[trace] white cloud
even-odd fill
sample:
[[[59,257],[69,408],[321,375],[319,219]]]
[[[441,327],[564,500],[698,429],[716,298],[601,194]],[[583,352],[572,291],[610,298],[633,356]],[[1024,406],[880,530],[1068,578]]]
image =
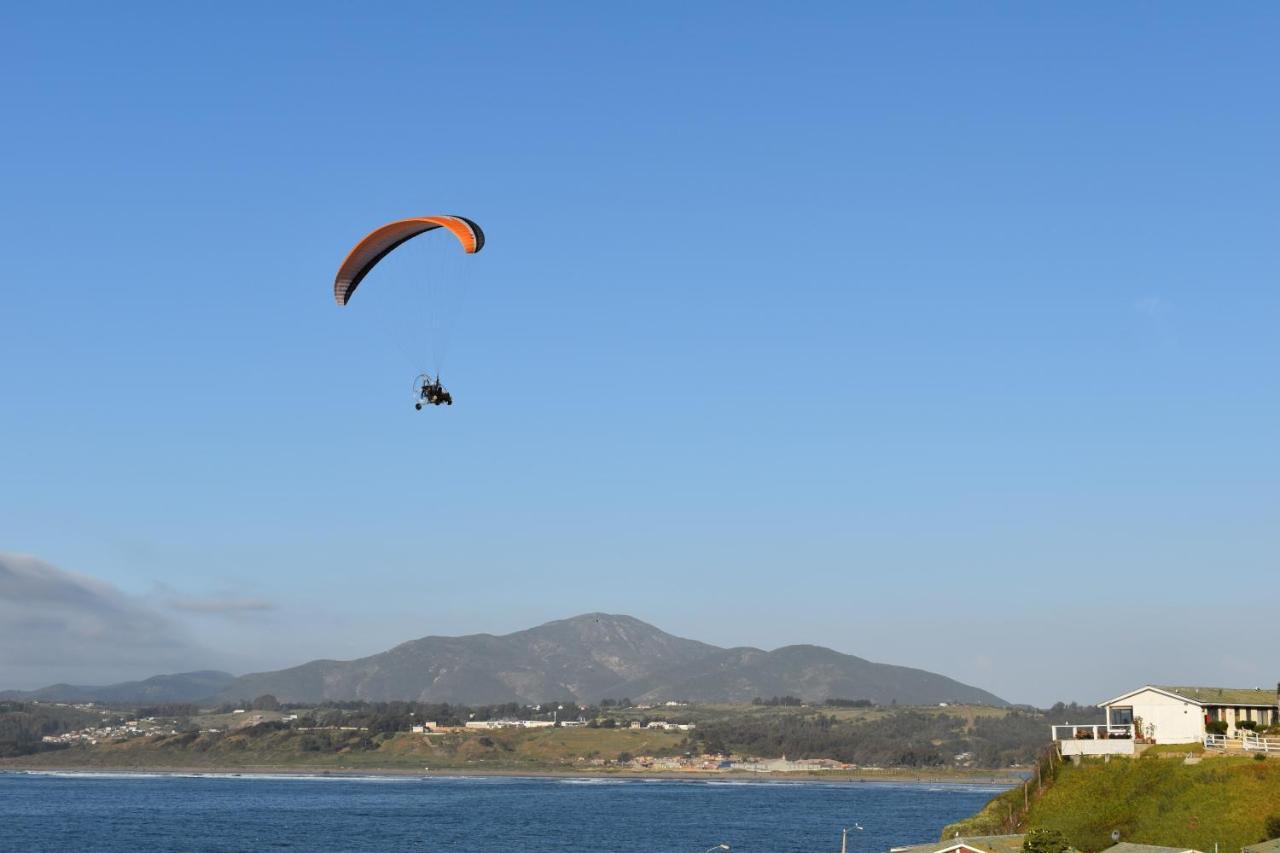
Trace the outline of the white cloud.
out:
[[[191,641],[181,626],[140,599],[125,594],[109,584],[81,574],[65,571],[31,556],[0,552],[0,689],[41,686],[57,681],[100,683],[200,667],[208,656]]]

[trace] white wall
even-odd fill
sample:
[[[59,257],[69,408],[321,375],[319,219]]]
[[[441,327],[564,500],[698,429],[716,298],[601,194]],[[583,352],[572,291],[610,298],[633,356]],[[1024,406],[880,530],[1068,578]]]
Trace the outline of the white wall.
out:
[[[1134,755],[1134,741],[1130,739],[1111,739],[1095,740],[1065,740],[1058,742],[1063,756],[1082,755]]]
[[[1202,740],[1204,733],[1203,710],[1194,703],[1150,689],[1145,689],[1114,704],[1118,707],[1132,706],[1135,718],[1140,718],[1141,731],[1144,736],[1149,732],[1157,744],[1193,743]]]

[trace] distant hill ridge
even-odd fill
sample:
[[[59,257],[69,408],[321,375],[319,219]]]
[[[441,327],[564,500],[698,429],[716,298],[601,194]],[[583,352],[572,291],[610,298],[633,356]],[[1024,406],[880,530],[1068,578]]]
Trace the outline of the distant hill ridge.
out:
[[[746,647],[728,649],[674,636],[631,616],[591,613],[504,635],[479,634],[457,637],[430,636],[407,642],[381,653],[350,661],[316,660],[289,669],[244,675],[186,702],[208,699],[237,702],[269,693],[286,702],[417,700],[477,705],[511,702],[534,703],[568,699],[584,702],[626,697],[636,701],[749,702],[752,698],[793,695],[814,703],[830,698],[866,699],[879,704],[917,705],[944,702],[1005,706],[1009,703],[988,692],[924,670],[877,663],[815,645],[795,645],[768,651]]]
[[[191,702],[210,698],[236,680],[235,676],[226,672],[207,670],[194,672],[155,676],[147,679],[104,686],[87,686],[58,684],[30,691],[0,691],[0,700],[42,700],[52,702],[144,702],[157,704]]]

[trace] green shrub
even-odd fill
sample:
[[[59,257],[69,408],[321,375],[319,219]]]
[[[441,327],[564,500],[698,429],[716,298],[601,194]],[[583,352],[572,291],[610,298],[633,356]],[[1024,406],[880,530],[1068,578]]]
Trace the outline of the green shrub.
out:
[[[1266,820],[1264,826],[1266,837],[1262,840],[1268,840],[1276,838],[1280,838],[1280,813],[1269,816]]]
[[[1026,835],[1022,847],[1023,853],[1064,853],[1069,849],[1069,845],[1062,833],[1056,829],[1046,828],[1037,828],[1029,831]]]
[[[1258,730],[1258,722],[1246,720],[1247,721],[1238,721],[1236,725],[1237,729],[1243,729],[1255,732]]]
[[[1225,735],[1228,730],[1228,723],[1224,720],[1214,720],[1205,724],[1205,731],[1210,734]]]
[[[299,739],[299,750],[306,752],[317,752],[326,750],[329,745],[326,740],[312,734],[306,734]]]
[[[1260,752],[1254,754],[1254,761],[1266,761],[1267,759],[1266,755]]]

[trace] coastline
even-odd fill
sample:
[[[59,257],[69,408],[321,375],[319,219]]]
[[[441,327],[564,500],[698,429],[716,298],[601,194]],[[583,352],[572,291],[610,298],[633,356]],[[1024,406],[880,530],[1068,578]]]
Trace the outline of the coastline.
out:
[[[958,785],[977,785],[1002,790],[1016,786],[1022,777],[997,771],[966,776],[887,771],[871,773],[776,773],[764,774],[747,771],[644,771],[592,772],[549,769],[483,769],[463,768],[417,769],[398,767],[320,767],[300,768],[294,765],[194,766],[146,766],[110,767],[99,765],[68,764],[64,765],[6,763],[0,763],[0,775],[52,775],[68,773],[80,775],[148,775],[231,777],[261,776],[311,778],[414,778],[418,779],[477,778],[575,779],[613,781],[670,781],[808,784],[812,783]]]

